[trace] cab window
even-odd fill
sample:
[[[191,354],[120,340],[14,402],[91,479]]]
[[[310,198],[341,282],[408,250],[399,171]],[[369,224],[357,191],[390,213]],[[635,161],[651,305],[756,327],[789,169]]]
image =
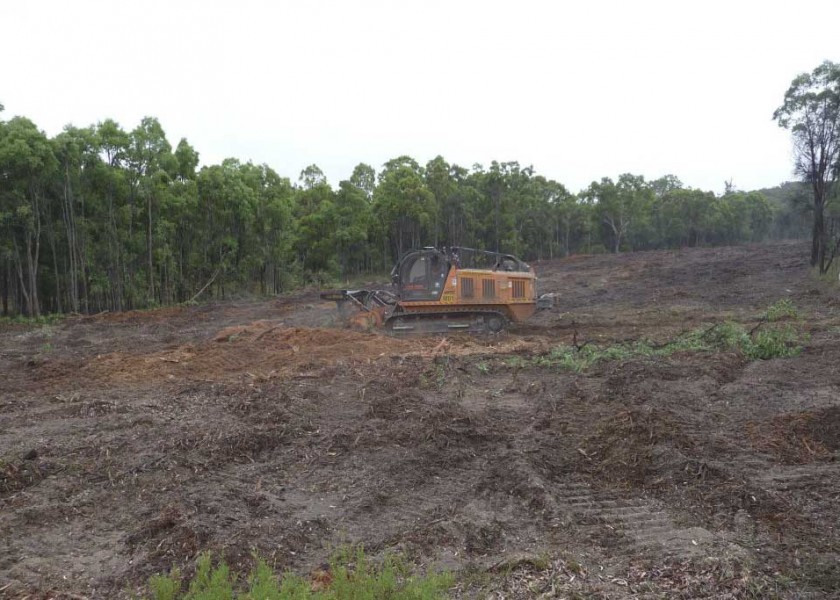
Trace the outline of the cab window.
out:
[[[436,300],[440,298],[449,268],[448,262],[437,253],[424,254],[406,258],[401,268],[401,296],[407,300]]]

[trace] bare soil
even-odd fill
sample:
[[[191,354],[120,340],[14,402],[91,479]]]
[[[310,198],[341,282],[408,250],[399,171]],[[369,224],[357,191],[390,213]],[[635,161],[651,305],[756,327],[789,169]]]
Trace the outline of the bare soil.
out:
[[[459,574],[454,596],[523,598],[546,594],[608,598],[839,597],[840,560],[840,290],[808,274],[806,244],[794,243],[575,257],[536,264],[542,291],[556,294],[556,306],[498,337],[393,337],[338,328],[333,307],[309,290],[274,299],[73,318],[45,327],[6,326],[0,333],[0,597],[113,598],[140,592],[151,574],[178,566],[188,573],[198,552],[209,549],[243,572],[250,567],[254,549],[281,570],[309,573],[341,544],[360,543],[374,556],[396,550],[421,568],[449,568]],[[682,352],[666,357],[605,361],[578,373],[530,361],[559,344],[613,344],[643,339],[659,344],[682,332],[731,319],[754,328],[769,304],[791,299],[802,317],[791,324],[809,334],[800,356],[756,362],[733,352]]]

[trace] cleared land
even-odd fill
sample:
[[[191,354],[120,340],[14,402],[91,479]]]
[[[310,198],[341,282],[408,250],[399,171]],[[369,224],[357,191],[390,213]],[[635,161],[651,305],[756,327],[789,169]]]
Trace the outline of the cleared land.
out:
[[[780,244],[568,258],[536,265],[543,292],[557,293],[557,306],[499,337],[397,338],[339,329],[332,324],[334,307],[308,291],[271,301],[221,304],[79,318],[44,327],[2,326],[0,341],[0,596],[42,598],[127,596],[153,573],[191,564],[200,550],[209,549],[246,571],[255,549],[278,568],[307,574],[342,543],[363,543],[370,554],[400,551],[421,568],[443,566],[460,574],[455,596],[531,597],[553,589],[558,596],[631,597],[836,597],[840,578],[840,291],[808,275],[805,243]],[[624,349],[641,338],[657,349],[687,330],[714,333],[714,325],[733,320],[756,334],[770,325],[760,321],[767,307],[785,298],[796,306],[799,317],[785,316],[781,323],[807,336],[802,353],[790,358],[751,361],[737,351],[680,351],[658,357],[621,352],[578,373],[545,359],[557,345]]]

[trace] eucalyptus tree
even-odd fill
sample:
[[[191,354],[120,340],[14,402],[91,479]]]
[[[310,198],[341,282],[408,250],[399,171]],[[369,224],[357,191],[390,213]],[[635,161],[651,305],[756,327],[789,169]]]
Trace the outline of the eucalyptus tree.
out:
[[[293,212],[294,189],[289,179],[280,176],[265,164],[251,169],[253,176],[249,180],[258,183],[258,210],[255,222],[256,236],[255,254],[261,259],[260,278],[261,292],[266,293],[278,293],[291,283],[294,263],[293,248],[296,233]]]
[[[649,185],[653,192],[656,198],[660,198],[671,192],[685,188],[678,177],[672,174],[668,174],[649,182]]]
[[[146,263],[148,287],[147,298],[149,302],[154,302],[156,297],[155,288],[154,241],[154,209],[160,202],[170,180],[170,173],[174,171],[176,163],[171,146],[159,121],[152,117],[144,117],[141,122],[131,133],[127,156],[132,195],[145,201],[146,225]]]
[[[247,260],[257,217],[258,190],[252,179],[248,166],[233,158],[226,158],[220,164],[202,168],[197,177],[197,188],[201,217],[197,224],[201,229],[202,242],[199,255],[194,256],[192,263],[195,267],[196,279],[205,282],[199,291],[215,284],[216,293],[223,298],[230,287],[239,288],[246,282],[245,272],[241,269],[243,260]]]
[[[454,194],[455,190],[455,185],[450,175],[450,165],[446,162],[442,156],[438,155],[427,163],[424,170],[424,177],[427,187],[434,197],[438,210],[435,211],[435,221],[432,232],[433,238],[433,244],[437,246],[442,235],[443,224],[441,219],[446,207],[450,205],[450,200]]]
[[[643,177],[629,174],[621,174],[616,182],[606,176],[599,182],[593,182],[582,195],[592,204],[594,213],[604,230],[612,252],[619,253],[622,245],[633,232],[640,233],[646,231],[649,224],[649,216],[654,197],[654,193],[650,186],[646,184]],[[639,241],[639,235],[634,241]]]
[[[100,160],[94,163],[92,171],[98,198],[104,203],[101,217],[95,229],[104,230],[100,237],[106,241],[100,243],[97,252],[102,276],[92,276],[91,286],[101,299],[108,298],[109,307],[115,310],[123,310],[127,305],[126,289],[130,286],[129,258],[127,254],[130,247],[131,227],[133,223],[132,207],[128,203],[130,190],[127,166],[130,137],[113,119],[107,119],[95,125],[95,138]]]
[[[158,219],[155,228],[157,242],[155,250],[156,268],[162,288],[160,294],[163,302],[181,302],[190,298],[196,277],[194,254],[203,242],[196,222],[201,213],[198,194],[197,173],[199,154],[183,137],[179,142],[173,155],[174,159],[166,184],[161,191]]]
[[[353,186],[362,191],[368,201],[372,201],[373,192],[376,186],[376,173],[373,167],[365,163],[359,163],[354,169],[348,181]]]
[[[715,243],[724,244],[734,244],[742,242],[759,241],[765,238],[771,227],[773,218],[772,210],[766,198],[758,192],[746,192],[734,191],[725,194],[716,200],[715,211],[712,218],[715,219],[713,235]]]
[[[366,268],[371,257],[368,247],[368,231],[370,226],[371,210],[371,205],[363,189],[346,180],[340,182],[338,190],[335,195],[335,231],[334,238],[339,277],[344,277],[351,271],[357,274]]]
[[[23,117],[16,117],[0,125],[0,179],[3,183],[0,193],[0,218],[7,246],[6,250],[10,251],[28,315],[40,316],[41,308],[39,297],[39,268],[41,260],[42,233],[49,202],[49,185],[57,170],[58,164],[47,136],[37,128],[33,122]]]
[[[549,208],[548,218],[544,224],[551,227],[549,237],[551,241],[549,248],[550,257],[557,255],[567,256],[571,253],[573,244],[581,238],[586,229],[587,217],[582,206],[575,195],[569,192],[563,184],[551,180],[546,183],[544,191]]]
[[[654,202],[653,216],[656,234],[656,246],[661,247],[676,247],[687,246],[691,247],[703,245],[714,233],[718,211],[717,200],[713,193],[700,190],[672,188],[656,198]]]
[[[314,275],[317,279],[322,278],[336,266],[336,246],[337,218],[334,192],[320,168],[315,165],[311,165],[301,172],[299,179],[300,186],[295,191],[295,211],[297,223],[297,234],[295,242],[299,263],[307,274]]]
[[[308,190],[323,185],[328,185],[327,179],[324,173],[317,165],[313,164],[302,170],[299,177],[299,181],[304,189]]]
[[[379,183],[373,194],[373,213],[385,226],[385,232],[390,242],[394,258],[408,250],[425,244],[430,237],[436,219],[437,209],[436,198],[425,183],[423,170],[415,160],[405,155],[387,162],[379,175]]]
[[[478,238],[479,234],[478,219],[478,214],[481,194],[468,169],[451,163],[449,170],[449,176],[453,186],[452,192],[443,202],[439,208],[443,215],[444,230],[442,239],[449,245],[473,247],[479,245]]]
[[[553,206],[555,199],[563,195],[565,189],[554,181],[550,181],[540,175],[532,175],[532,171],[527,171],[517,190],[513,210],[516,236],[515,243],[510,249],[528,258],[540,259],[554,255],[553,222]]]
[[[56,221],[61,223],[67,248],[66,259],[67,296],[72,312],[89,311],[88,275],[89,271],[89,235],[91,228],[88,222],[89,216],[98,221],[100,216],[95,210],[96,201],[93,176],[99,160],[99,147],[95,130],[91,127],[81,129],[69,125],[52,140],[55,155],[59,163],[60,177],[55,180],[58,188],[56,195],[60,216]],[[57,253],[53,243],[53,255]]]
[[[774,112],[773,117],[781,127],[791,130],[794,148],[795,172],[810,185],[813,193],[813,217],[811,265],[816,266],[824,273],[827,269],[831,259],[827,256],[828,246],[825,219],[825,208],[840,173],[840,64],[826,61],[809,73],[803,73],[796,77],[785,94],[783,104]]]

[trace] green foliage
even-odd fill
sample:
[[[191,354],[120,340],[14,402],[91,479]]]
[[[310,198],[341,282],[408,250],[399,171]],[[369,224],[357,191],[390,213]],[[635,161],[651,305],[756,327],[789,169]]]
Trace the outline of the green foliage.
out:
[[[743,349],[748,348],[750,341],[749,335],[743,326],[737,323],[731,321],[727,321],[700,332],[697,331],[693,332],[697,345],[697,349],[701,351],[717,350],[726,351]]]
[[[650,224],[651,208],[654,202],[654,191],[645,181],[643,177],[623,173],[615,184],[610,178],[603,178],[600,183],[593,182],[583,195],[593,206],[603,232],[604,239],[610,241],[609,246],[613,252],[619,252],[627,242],[627,238],[632,236],[639,240],[647,237]]]
[[[231,574],[229,568],[223,561],[213,568],[210,553],[204,553],[198,558],[196,573],[189,585],[187,593],[183,596],[183,600],[233,600],[234,594],[235,576]]]
[[[763,360],[788,357],[798,355],[802,349],[801,343],[803,338],[791,325],[781,328],[759,330],[743,347],[744,354],[750,358]]]
[[[502,360],[505,366],[512,369],[518,369],[527,367],[530,364],[528,359],[524,357],[520,356],[510,356]]]
[[[64,319],[64,315],[52,313],[48,314],[43,314],[36,317],[29,317],[21,315],[17,315],[8,317],[0,317],[0,326],[5,325],[17,325],[40,326],[52,325],[58,323]]]
[[[180,595],[182,585],[179,569],[173,569],[171,573],[167,576],[161,575],[155,575],[150,578],[149,583],[149,587],[153,600],[176,600]]]
[[[645,340],[602,347],[592,344],[585,344],[578,346],[558,345],[545,354],[528,359],[519,356],[506,359],[505,365],[511,368],[524,368],[528,366],[553,367],[580,373],[598,363],[648,357],[667,357],[679,352],[708,352],[731,351],[738,352],[751,359],[764,360],[789,357],[798,355],[807,336],[792,325],[774,326],[761,323],[751,332],[742,325],[731,321],[727,321],[710,327],[696,329],[680,335],[664,344],[657,345]],[[798,310],[789,300],[784,299],[769,307],[765,313],[767,321],[774,322],[783,319],[798,319]]]
[[[785,319],[799,319],[799,313],[793,302],[788,299],[781,299],[776,303],[769,307],[765,313],[765,318],[769,321],[773,322]]]
[[[601,348],[595,345],[587,344],[581,347],[562,345],[554,347],[549,353],[535,358],[533,363],[539,366],[555,366],[565,370],[570,370],[576,372],[581,372],[602,361],[624,360],[638,356],[649,356],[652,352],[650,346],[644,341],[631,344],[620,344]]]
[[[410,249],[421,247],[430,237],[431,228],[435,220],[437,212],[436,199],[423,180],[423,171],[411,157],[403,156],[388,162],[380,176],[379,184],[373,192],[373,214],[386,228],[381,232],[388,235],[395,257]]]
[[[381,565],[372,565],[361,548],[345,548],[338,551],[331,560],[329,573],[323,573],[324,579],[314,586],[299,576],[289,573],[278,579],[270,567],[257,557],[256,565],[249,576],[247,586],[239,586],[235,577],[225,563],[221,562],[214,567],[209,553],[202,554],[198,559],[196,573],[185,592],[179,570],[175,570],[167,576],[155,575],[148,581],[152,600],[433,600],[444,597],[454,581],[449,573],[435,573],[422,576],[412,575],[406,564],[395,556],[387,556]]]

